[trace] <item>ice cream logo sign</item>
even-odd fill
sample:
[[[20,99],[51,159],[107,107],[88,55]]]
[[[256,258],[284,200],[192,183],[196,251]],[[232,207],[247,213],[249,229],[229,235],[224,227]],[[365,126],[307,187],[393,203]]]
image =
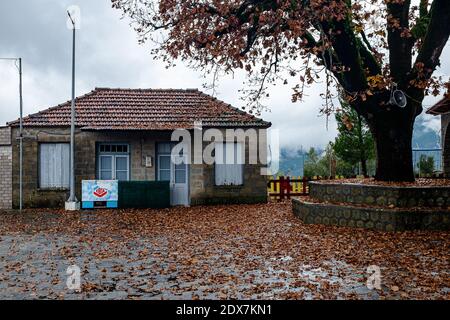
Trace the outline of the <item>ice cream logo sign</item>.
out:
[[[118,181],[113,180],[109,181],[110,180],[102,181],[91,180],[87,181],[82,181],[82,201],[118,201]]]
[[[98,187],[100,188],[98,188],[94,191],[93,195],[99,198],[103,198],[104,197],[108,194],[108,190]]]

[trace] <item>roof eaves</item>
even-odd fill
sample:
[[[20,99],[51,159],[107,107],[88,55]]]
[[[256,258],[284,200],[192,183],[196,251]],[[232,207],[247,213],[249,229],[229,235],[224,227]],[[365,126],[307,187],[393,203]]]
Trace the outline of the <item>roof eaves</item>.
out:
[[[450,99],[449,97],[445,97],[436,104],[427,110],[426,113],[432,115],[438,115],[445,114],[450,112]],[[442,107],[443,108],[447,106],[447,110],[446,111],[442,111]]]
[[[50,111],[70,105],[72,101],[70,100],[69,100],[65,102],[57,105],[40,111],[29,115],[23,118],[23,122],[31,118],[36,117]],[[75,101],[76,102],[82,99],[90,96],[97,92],[97,88],[94,89],[96,90],[94,90],[76,98]],[[7,123],[8,126],[14,126],[19,124],[20,120],[21,119],[18,119]]]

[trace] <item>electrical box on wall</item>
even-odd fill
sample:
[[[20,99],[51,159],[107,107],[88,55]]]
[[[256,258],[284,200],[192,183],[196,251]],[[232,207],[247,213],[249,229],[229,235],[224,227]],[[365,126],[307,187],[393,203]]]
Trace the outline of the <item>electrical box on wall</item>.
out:
[[[148,169],[149,168],[153,167],[153,157],[151,156],[146,156],[145,159],[145,165]]]

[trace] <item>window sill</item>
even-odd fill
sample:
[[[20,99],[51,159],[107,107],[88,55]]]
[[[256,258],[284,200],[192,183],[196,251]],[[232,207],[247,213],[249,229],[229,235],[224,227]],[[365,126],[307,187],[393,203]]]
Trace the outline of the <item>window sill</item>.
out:
[[[70,190],[67,188],[38,188],[37,191],[40,192],[66,192]]]
[[[215,188],[224,189],[240,189],[244,187],[244,185],[215,185]]]

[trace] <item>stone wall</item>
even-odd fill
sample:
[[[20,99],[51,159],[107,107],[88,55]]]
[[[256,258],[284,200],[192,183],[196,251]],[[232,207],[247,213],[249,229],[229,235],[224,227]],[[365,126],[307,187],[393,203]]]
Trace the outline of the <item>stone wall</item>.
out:
[[[373,229],[383,231],[429,230],[450,230],[450,212],[445,209],[429,210],[422,211],[402,209],[376,208],[366,208],[343,205],[338,205],[318,203],[313,203],[294,198],[293,203],[293,210],[295,215],[307,224],[317,224],[332,225],[344,227]]]
[[[191,204],[196,205],[210,204],[255,203],[263,203],[267,202],[267,178],[260,174],[261,165],[245,165],[244,170],[243,186],[215,186],[215,169],[214,165],[203,165],[199,167],[193,167],[192,171],[194,175],[198,175],[198,178],[194,178],[190,185],[195,185],[191,190]]]
[[[191,166],[191,204],[198,205],[244,203],[250,204],[255,203],[265,203],[268,201],[267,192],[267,177],[261,174],[261,170],[264,166],[261,164],[249,164],[250,152],[254,154],[259,154],[259,148],[266,149],[267,141],[266,135],[268,130],[261,129],[261,135],[258,135],[258,143],[250,143],[246,138],[245,149],[246,161],[244,167],[243,185],[239,186],[217,186],[215,183],[215,166],[204,164]],[[204,150],[210,142],[203,142],[203,148]],[[226,137],[225,130],[221,130],[222,134]],[[267,156],[263,152],[261,156]]]
[[[140,181],[154,181],[156,177],[156,143],[170,141],[171,132],[144,132],[140,131],[130,132],[90,132],[77,130],[75,155],[76,195],[80,200],[81,194],[81,180],[96,179],[96,150],[98,143],[107,142],[122,142],[130,145],[130,166],[131,180]],[[196,165],[190,165],[189,176],[191,204],[242,203],[267,202],[266,177],[260,175],[260,165],[246,165],[244,172],[244,186],[222,187],[215,186],[214,167],[203,164]],[[70,142],[70,128],[24,128],[24,207],[62,207],[68,196],[68,190],[44,190],[39,188],[39,144],[47,142],[61,143]],[[13,195],[13,207],[19,207],[19,152],[18,141],[14,140],[12,149]],[[153,167],[149,168],[145,167],[145,156],[152,156],[154,160]],[[13,137],[18,135],[18,129],[13,127]]]
[[[75,156],[76,195],[80,200],[81,194],[81,181],[95,179],[97,169],[96,152],[97,144],[105,142],[121,142],[130,144],[130,166],[131,180],[140,181],[155,181],[155,165],[150,168],[145,167],[145,156],[155,157],[155,143],[170,140],[170,134],[162,132],[154,132],[150,134],[143,132],[114,132],[110,133],[98,132],[89,132],[77,130]],[[38,162],[39,156],[39,143],[51,142],[58,143],[70,142],[70,130],[63,128],[24,128],[24,207],[61,207],[68,198],[68,190],[44,190],[39,188],[39,166]],[[18,208],[19,198],[19,153],[18,142],[13,141],[13,206]],[[18,130],[14,127],[13,136],[17,136]]]
[[[11,131],[9,127],[0,127],[0,209],[12,209],[12,158],[11,135]]]
[[[293,199],[293,208],[294,214],[307,224],[319,224],[372,229],[387,231],[398,231],[422,229],[427,230],[450,230],[450,210],[448,210],[449,203],[450,187],[431,187],[409,188],[367,185],[345,184],[322,182],[315,182],[310,184],[310,198]]]
[[[450,207],[450,187],[397,187],[370,185],[347,184],[311,182],[310,196],[314,199],[322,202],[343,203],[359,204],[377,206],[392,206],[401,208],[420,207]]]

